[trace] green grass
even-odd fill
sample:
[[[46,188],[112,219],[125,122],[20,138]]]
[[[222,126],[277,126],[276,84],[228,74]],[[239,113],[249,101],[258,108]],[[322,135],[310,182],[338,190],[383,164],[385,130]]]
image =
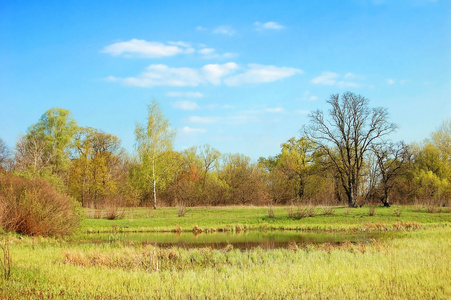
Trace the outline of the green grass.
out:
[[[366,223],[383,223],[389,225],[399,222],[416,222],[426,226],[447,223],[451,222],[451,216],[450,212],[436,213],[428,213],[425,208],[417,213],[414,207],[405,207],[399,218],[395,214],[397,207],[377,207],[374,216],[368,216],[368,207],[350,209],[346,215],[346,207],[336,207],[332,215],[323,215],[321,207],[316,209],[316,216],[304,218],[299,220],[289,218],[287,207],[273,207],[275,218],[268,217],[268,207],[237,207],[205,208],[188,208],[185,217],[178,217],[176,208],[159,208],[155,210],[148,208],[126,208],[124,219],[112,220],[88,218],[84,219],[80,227],[79,233],[94,232],[133,231],[171,231],[176,230],[191,231],[195,225],[203,229],[232,229],[239,225],[245,229],[288,229],[321,230],[342,230],[360,228]]]
[[[376,208],[376,216],[368,217],[368,208],[351,209],[347,216],[343,208],[336,208],[333,215],[311,217],[299,220],[289,220],[286,208],[275,207],[275,218],[268,218],[267,208],[249,207],[206,208],[189,208],[185,217],[178,217],[176,209],[168,208],[157,209],[149,219],[145,209],[128,209],[123,220],[84,219],[80,232],[112,230],[113,226],[129,226],[128,230],[169,230],[177,226],[190,231],[194,225],[204,228],[216,228],[238,226],[250,228],[272,227],[277,228],[296,228],[300,227],[326,229],[371,229],[370,224],[380,224],[380,230],[395,230],[395,224],[406,224],[410,222],[421,225],[421,229],[401,231],[389,238],[356,243],[292,245],[287,249],[267,250],[259,249],[242,251],[228,247],[221,249],[182,249],[176,248],[162,249],[135,243],[125,243],[117,242],[102,244],[77,243],[84,233],[68,238],[48,238],[26,237],[10,234],[13,263],[11,278],[7,280],[0,279],[0,299],[40,299],[44,298],[69,299],[307,299],[451,299],[451,293],[451,230],[449,213],[431,214],[425,211],[415,212],[413,208],[405,208],[400,217],[396,217],[392,208]]]

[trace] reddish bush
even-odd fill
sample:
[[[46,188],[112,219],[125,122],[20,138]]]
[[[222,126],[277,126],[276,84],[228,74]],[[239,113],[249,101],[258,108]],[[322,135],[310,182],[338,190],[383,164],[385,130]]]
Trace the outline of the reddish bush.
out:
[[[42,179],[27,179],[6,174],[0,174],[0,223],[3,228],[23,234],[29,235],[50,236],[67,235],[78,225],[80,218],[78,204],[67,196],[60,193],[48,182]]]

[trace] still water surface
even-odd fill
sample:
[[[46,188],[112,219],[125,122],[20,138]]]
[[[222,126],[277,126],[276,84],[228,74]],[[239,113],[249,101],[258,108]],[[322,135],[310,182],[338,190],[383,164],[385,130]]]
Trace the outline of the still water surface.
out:
[[[245,250],[259,247],[265,249],[287,248],[294,243],[298,245],[309,244],[319,244],[324,243],[339,244],[347,241],[354,242],[368,242],[372,239],[382,239],[393,235],[393,233],[369,232],[335,233],[313,232],[287,231],[248,231],[237,233],[227,232],[207,233],[195,234],[190,232],[174,233],[127,233],[105,234],[91,234],[87,235],[84,241],[90,243],[132,242],[147,245],[151,244],[160,247],[202,248],[207,247],[215,249],[221,249],[231,244],[234,248]]]

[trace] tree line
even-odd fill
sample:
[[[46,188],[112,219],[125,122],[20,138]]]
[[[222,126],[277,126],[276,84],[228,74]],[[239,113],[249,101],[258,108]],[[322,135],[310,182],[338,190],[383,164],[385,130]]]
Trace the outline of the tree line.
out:
[[[128,206],[176,206],[263,205],[311,204],[356,206],[371,203],[389,206],[393,203],[406,204],[448,205],[451,197],[451,119],[446,121],[425,141],[408,145],[401,141],[393,142],[389,136],[397,129],[396,124],[390,123],[388,111],[384,108],[371,108],[367,98],[350,92],[340,94],[332,95],[327,102],[330,108],[329,112],[315,111],[309,115],[309,122],[300,129],[300,136],[292,138],[281,144],[280,153],[274,156],[260,158],[255,162],[243,154],[223,154],[209,145],[194,146],[182,151],[175,151],[173,145],[176,134],[155,100],[149,105],[147,117],[143,123],[137,123],[135,130],[135,151],[131,155],[124,150],[118,137],[95,128],[78,126],[68,110],[57,108],[50,109],[18,139],[14,149],[9,149],[0,138],[0,172],[26,178],[39,178],[48,181],[61,192],[77,200],[83,207]]]

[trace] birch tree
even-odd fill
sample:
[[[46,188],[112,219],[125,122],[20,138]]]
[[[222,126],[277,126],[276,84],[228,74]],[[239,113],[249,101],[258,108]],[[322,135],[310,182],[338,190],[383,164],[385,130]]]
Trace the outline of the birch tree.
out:
[[[149,192],[148,188],[149,184],[152,188],[153,202],[153,208],[156,209],[157,205],[157,186],[163,179],[170,166],[171,162],[169,155],[172,151],[173,143],[175,136],[175,131],[170,128],[170,124],[168,120],[163,114],[157,102],[153,101],[148,107],[148,114],[146,123],[137,123],[135,128],[137,157],[137,172],[138,180],[143,188]]]

